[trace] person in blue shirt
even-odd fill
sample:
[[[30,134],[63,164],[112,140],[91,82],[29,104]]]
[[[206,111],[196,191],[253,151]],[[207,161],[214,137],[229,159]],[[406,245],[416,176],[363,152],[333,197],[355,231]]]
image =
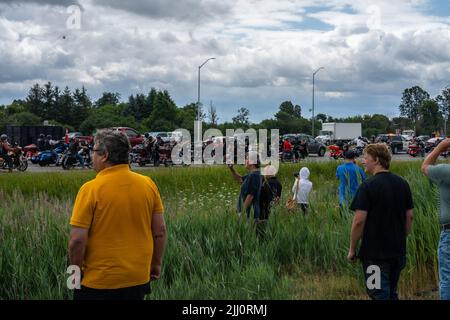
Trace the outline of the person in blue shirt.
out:
[[[336,171],[336,178],[340,181],[339,190],[339,199],[340,207],[349,206],[353,198],[356,194],[357,190],[359,186],[366,178],[365,174],[362,168],[356,165],[355,161],[356,155],[353,150],[349,150],[344,153],[345,163],[339,166]]]

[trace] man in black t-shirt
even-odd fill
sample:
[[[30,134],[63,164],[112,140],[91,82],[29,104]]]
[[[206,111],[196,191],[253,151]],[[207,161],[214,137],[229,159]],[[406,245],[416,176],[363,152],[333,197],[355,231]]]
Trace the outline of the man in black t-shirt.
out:
[[[349,261],[355,261],[357,244],[362,237],[358,258],[362,261],[365,276],[367,293],[374,300],[398,300],[397,286],[401,271],[405,267],[406,259],[406,239],[411,230],[413,217],[413,202],[410,187],[405,180],[389,171],[391,156],[386,144],[373,144],[366,147],[364,154],[366,171],[373,176],[361,184],[350,207],[355,213],[352,227],[350,249],[347,257]]]
[[[243,176],[239,175],[234,169],[233,165],[228,165],[236,181],[241,184],[240,193],[237,204],[237,211],[240,216],[244,212],[250,219],[250,212],[253,208],[253,217],[256,221],[260,219],[260,207],[259,203],[260,197],[262,179],[260,169],[260,161],[259,156],[255,151],[248,153],[245,159],[245,165],[250,174]]]

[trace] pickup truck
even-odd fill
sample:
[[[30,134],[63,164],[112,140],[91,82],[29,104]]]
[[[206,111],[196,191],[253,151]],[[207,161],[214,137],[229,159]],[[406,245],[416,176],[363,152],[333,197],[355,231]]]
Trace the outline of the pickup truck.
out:
[[[131,146],[133,147],[136,145],[143,143],[144,139],[144,137],[142,136],[134,129],[126,127],[112,127],[114,128],[109,128],[114,131],[124,133],[129,139]],[[93,143],[94,137],[92,136],[83,136],[82,133],[78,132],[73,132],[68,134],[69,138],[73,138],[77,141],[84,141],[89,144]],[[62,136],[62,140],[66,139]]]
[[[87,144],[91,144],[93,141],[93,136],[85,136],[80,132],[72,132],[67,134],[69,139],[75,139],[77,142],[82,141],[86,142]],[[61,139],[61,140],[65,140],[65,136],[64,135]]]
[[[125,127],[113,127],[112,130],[123,133],[127,136],[130,142],[132,148],[133,147],[136,145],[141,144],[144,142],[144,137],[134,129],[133,128]]]

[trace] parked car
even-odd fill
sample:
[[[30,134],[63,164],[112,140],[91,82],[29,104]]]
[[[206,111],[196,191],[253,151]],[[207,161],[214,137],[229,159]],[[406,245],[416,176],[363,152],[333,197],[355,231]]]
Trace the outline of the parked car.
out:
[[[315,139],[310,135],[300,133],[298,134],[287,134],[282,136],[282,140],[283,142],[286,138],[290,138],[291,140],[295,140],[297,139],[301,141],[302,140],[306,140],[306,141],[308,145],[308,154],[316,154],[320,157],[324,156],[326,152],[326,145],[320,142]]]

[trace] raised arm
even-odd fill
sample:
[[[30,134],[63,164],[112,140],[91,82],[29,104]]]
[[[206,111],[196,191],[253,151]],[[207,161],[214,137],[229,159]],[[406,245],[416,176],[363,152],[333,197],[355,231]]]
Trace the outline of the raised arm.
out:
[[[450,148],[450,138],[447,138],[436,146],[432,152],[427,156],[422,165],[421,170],[422,171],[424,175],[428,176],[428,167],[435,164],[440,154]]]
[[[235,170],[233,165],[230,165],[228,166],[232,174],[234,179],[240,184],[242,184],[243,180],[241,175],[238,174]]]

